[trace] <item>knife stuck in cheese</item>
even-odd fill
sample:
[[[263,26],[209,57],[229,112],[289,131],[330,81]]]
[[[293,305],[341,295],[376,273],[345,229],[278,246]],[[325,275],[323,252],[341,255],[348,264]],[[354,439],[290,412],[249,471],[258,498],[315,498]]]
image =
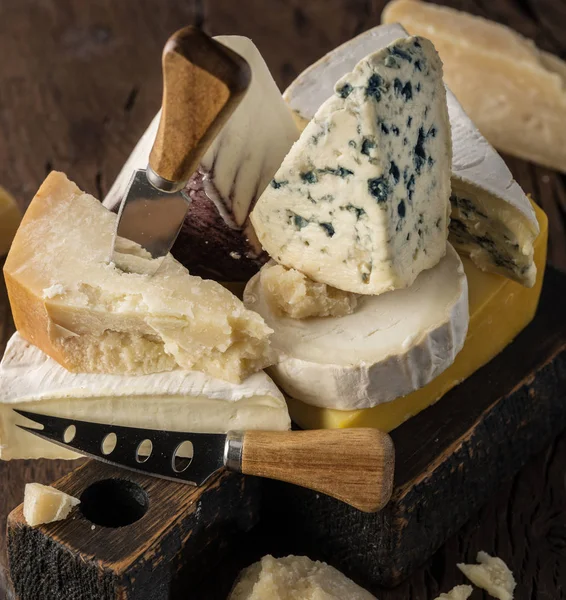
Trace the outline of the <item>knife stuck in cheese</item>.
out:
[[[290,421],[283,395],[265,373],[260,372],[250,376],[243,384],[234,384],[210,377],[201,372],[180,370],[144,375],[118,375],[94,373],[71,373],[16,333],[9,342],[0,367],[0,460],[37,458],[66,459],[79,458],[76,453],[20,429],[17,424],[32,426],[28,420],[16,413],[13,408],[56,416],[99,423],[151,429],[213,433],[224,433],[230,430],[286,430],[290,428]]]
[[[139,273],[140,265],[151,260],[140,254],[139,247],[127,248],[138,273],[124,273],[108,262],[116,216],[66,178],[64,174],[52,172],[42,185],[29,207],[16,235],[4,267],[7,288],[16,326],[21,335],[71,371],[125,374],[144,374],[175,369],[201,370],[212,376],[238,383],[269,364],[269,329],[256,313],[246,310],[241,302],[218,283],[191,276],[186,269],[170,255],[166,257],[157,273],[151,277]]]

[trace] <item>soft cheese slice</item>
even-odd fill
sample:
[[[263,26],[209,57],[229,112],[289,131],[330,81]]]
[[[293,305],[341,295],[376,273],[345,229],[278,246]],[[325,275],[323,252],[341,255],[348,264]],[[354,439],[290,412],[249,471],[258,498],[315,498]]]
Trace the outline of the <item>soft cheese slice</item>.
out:
[[[446,84],[452,89],[483,134],[496,148],[515,156],[566,172],[566,63],[557,56],[539,49],[532,40],[526,38],[507,26],[445,6],[412,0],[394,0],[387,5],[381,15],[384,23],[401,23],[412,35],[423,35],[433,42],[443,60]]]
[[[451,365],[464,343],[468,325],[468,296],[467,283],[460,258],[449,244],[445,257],[432,269],[423,272],[410,288],[394,291],[378,296],[362,296],[354,313],[343,317],[298,320],[274,314],[262,290],[262,276],[271,266],[266,266],[249,283],[244,294],[245,305],[261,314],[274,331],[272,342],[280,357],[270,372],[275,381],[289,395],[311,405],[346,410],[372,407],[409,393],[427,384]]]
[[[479,564],[474,565],[462,564],[456,565],[472,583],[485,590],[493,597],[499,600],[513,600],[513,594],[516,584],[513,574],[503,560],[498,557],[493,557],[485,552],[480,551],[476,559]]]
[[[59,446],[45,441],[19,428],[15,424],[34,426],[11,409],[17,409],[93,422],[163,430],[219,433],[231,430],[287,430],[291,425],[284,398],[276,386],[264,372],[254,374],[241,384],[233,384],[210,377],[200,372],[179,370],[138,376],[71,373],[16,333],[9,342],[0,367],[0,459],[56,458],[73,459],[77,454]]]
[[[14,197],[10,194],[4,188],[0,187],[0,257],[4,256],[8,251],[20,222],[22,215]]]
[[[276,559],[272,556],[268,555],[242,572],[231,593],[228,600],[376,600],[374,596],[356,584],[332,566],[319,561],[314,561],[305,556],[292,556]]]
[[[537,268],[537,279],[534,287],[526,288],[518,283],[495,274],[482,271],[465,255],[462,259],[468,283],[470,322],[464,347],[450,367],[424,387],[394,401],[366,409],[347,411],[316,407],[289,397],[288,402],[292,420],[304,429],[344,428],[349,427],[373,427],[389,432],[434,403],[449,391],[490,361],[515,339],[534,317],[541,292],[545,270],[548,232],[548,220],[541,208],[533,204],[542,231],[535,241],[535,261]]]
[[[445,253],[449,207],[451,154],[450,135],[441,63],[431,42],[417,37],[399,40],[362,60],[336,83],[334,94],[324,102],[284,160],[270,185],[260,198],[250,218],[262,245],[277,262],[301,271],[312,279],[346,291],[373,295],[410,286],[421,271],[435,266]]]
[[[265,260],[259,243],[249,222],[249,214],[258,197],[266,187],[299,134],[288,107],[282,99],[280,92],[261,54],[250,39],[240,36],[217,36],[216,40],[229,47],[247,60],[252,70],[251,85],[242,101],[202,159],[198,172],[189,181],[188,190],[193,202],[177,241],[171,253],[194,274],[232,281],[247,281]],[[105,198],[104,204],[112,210],[120,203],[134,169],[145,168],[157,131],[159,120],[158,113],[140,140]]]
[[[213,376],[237,382],[268,364],[268,336],[270,331],[260,317],[246,309],[238,299],[217,283],[191,276],[185,268],[168,254],[155,276],[122,272],[108,262],[116,217],[91,196],[83,192],[62,173],[51,172],[30,205],[14,240],[4,268],[7,287],[16,326],[24,338],[37,346],[71,371],[113,373],[147,373],[181,368],[201,370]],[[148,261],[132,254],[132,260]]]
[[[450,224],[450,241],[459,250],[467,253],[480,268],[500,274],[531,287],[536,279],[536,270],[533,260],[533,242],[539,230],[534,212],[528,199],[499,155],[480,133],[453,94],[447,89],[447,99],[452,141],[452,212]],[[284,93],[284,97],[305,126],[321,105],[333,92],[335,82],[354,67],[364,56],[409,35],[401,25],[391,24],[372,28],[333,50],[300,74]]]
[[[23,514],[26,521],[30,526],[34,527],[41,524],[49,523],[66,519],[74,507],[80,504],[80,500],[56,489],[50,486],[43,485],[38,483],[28,483],[25,487]]]

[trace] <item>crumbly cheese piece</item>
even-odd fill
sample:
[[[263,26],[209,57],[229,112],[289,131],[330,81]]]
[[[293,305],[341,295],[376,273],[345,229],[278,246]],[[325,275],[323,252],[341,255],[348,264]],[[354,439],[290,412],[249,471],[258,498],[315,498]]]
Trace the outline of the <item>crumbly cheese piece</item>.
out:
[[[376,600],[374,596],[356,584],[336,569],[322,562],[312,560],[304,556],[289,556],[277,559],[269,555],[262,558],[260,562],[253,564],[242,572],[227,600]]]
[[[473,588],[468,585],[462,585],[454,587],[450,592],[440,594],[435,600],[466,600],[470,597],[473,592]]]
[[[346,410],[372,407],[407,394],[427,384],[453,363],[464,342],[468,325],[468,296],[467,283],[461,261],[454,249],[448,245],[445,257],[432,269],[422,272],[411,287],[376,296],[362,296],[354,313],[340,318],[315,318],[301,321],[274,314],[262,291],[263,270],[250,281],[244,294],[245,305],[259,312],[273,330],[272,343],[279,356],[278,361],[269,371],[277,384],[290,396],[315,406]]]
[[[453,156],[452,163],[450,241],[459,250],[469,254],[479,268],[498,273],[530,287],[535,283],[536,271],[533,260],[533,241],[540,230],[529,200],[515,180],[503,160],[479,132],[452,92],[447,90],[448,113],[450,118]],[[303,128],[319,107],[332,93],[335,81],[353,68],[356,63],[366,55],[409,35],[398,23],[374,27],[330,52],[299,75],[283,95],[295,113],[297,119],[303,119]]]
[[[516,584],[513,574],[502,559],[498,557],[493,557],[482,551],[477,554],[477,562],[481,564],[474,565],[460,564],[456,565],[473,584],[487,591],[491,596],[500,600],[513,600],[513,594]]]
[[[178,239],[172,251],[173,255],[194,274],[204,274],[231,281],[248,280],[264,260],[261,247],[249,222],[249,214],[259,196],[266,187],[299,134],[288,107],[282,99],[280,92],[261,54],[250,39],[240,36],[217,36],[216,40],[230,48],[246,59],[252,69],[252,81],[244,98],[202,159],[198,170],[188,183],[188,191],[193,201]],[[146,168],[159,123],[159,113],[140,140],[105,198],[104,205],[113,210],[121,201],[129,183],[133,169]]]
[[[470,322],[464,346],[451,366],[424,387],[396,400],[369,408],[352,411],[335,410],[313,406],[288,397],[288,404],[292,420],[304,429],[316,429],[356,427],[374,427],[387,432],[391,431],[438,400],[450,390],[490,361],[515,339],[534,317],[541,292],[545,267],[548,232],[548,221],[543,211],[533,203],[542,231],[535,241],[535,263],[537,267],[537,279],[534,288],[527,288],[513,281],[481,270],[465,255],[462,259],[468,283]]]
[[[264,372],[254,374],[241,384],[234,384],[210,377],[201,372],[180,370],[146,375],[123,375],[71,373],[16,333],[9,342],[0,367],[0,459],[59,458],[68,459],[77,458],[77,454],[20,429],[17,424],[34,426],[11,409],[16,409],[86,421],[150,429],[212,433],[222,433],[231,430],[286,430],[290,428],[290,421],[284,397],[276,386]]]
[[[43,485],[38,483],[28,483],[25,487],[23,514],[26,521],[30,526],[34,527],[45,523],[49,523],[66,519],[74,507],[80,504],[80,500],[56,489],[50,486]]]
[[[366,57],[336,83],[334,94],[324,102],[284,160],[271,183],[260,198],[250,218],[264,248],[279,263],[299,270],[312,279],[346,291],[373,295],[410,286],[422,270],[434,267],[445,253],[449,207],[451,151],[450,134],[441,64],[432,44],[427,40],[415,37],[400,40]]]
[[[83,192],[62,173],[52,172],[42,185],[28,209],[13,243],[4,268],[7,287],[16,326],[23,337],[40,348],[70,371],[137,374],[171,370],[178,367],[203,371],[215,377],[237,382],[269,364],[269,329],[257,315],[245,309],[241,302],[218,283],[194,277],[169,254],[155,275],[124,273],[108,262],[116,217],[91,196]],[[149,260],[132,253],[131,259],[141,265]]]
[[[338,317],[353,313],[357,305],[358,296],[311,280],[302,273],[294,269],[288,269],[271,261],[262,268],[260,281],[262,287],[262,291],[274,314],[287,316],[297,319],[302,319],[312,317]]]
[[[0,187],[0,257],[4,256],[8,251],[20,222],[22,215],[14,197],[10,194],[4,188]]]
[[[497,148],[512,155],[539,163],[566,172],[566,64],[554,55],[539,50],[532,41],[503,25],[447,7],[413,0],[394,0],[387,5],[382,15],[383,23],[400,23],[412,35],[423,35],[433,42],[444,64],[445,81],[462,103],[465,110],[486,138]]]

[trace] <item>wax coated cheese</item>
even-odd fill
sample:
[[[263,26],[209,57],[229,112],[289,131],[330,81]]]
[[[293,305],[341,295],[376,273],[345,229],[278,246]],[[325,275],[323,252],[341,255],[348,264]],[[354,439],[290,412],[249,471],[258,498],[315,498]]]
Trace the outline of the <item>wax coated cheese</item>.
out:
[[[216,40],[236,52],[249,63],[252,73],[251,84],[245,96],[202,159],[198,170],[189,181],[187,190],[193,201],[172,253],[191,273],[221,280],[247,281],[265,261],[265,256],[249,222],[249,214],[259,196],[266,187],[299,134],[288,107],[282,99],[280,92],[261,54],[250,39],[240,36],[217,36]],[[136,146],[105,199],[104,204],[113,211],[121,201],[129,183],[133,169],[146,168],[159,123],[159,113],[154,119]]]
[[[413,0],[394,0],[387,5],[382,14],[383,23],[400,23],[411,34],[425,36],[433,42],[443,61],[446,82],[485,137],[498,149],[515,156],[566,172],[566,63],[557,56],[541,50],[530,40],[504,25],[445,6]]]
[[[336,83],[333,95],[324,102],[289,153],[258,202],[251,216],[252,223],[264,248],[276,262],[300,271],[312,279],[346,291],[373,295],[410,286],[422,271],[434,267],[445,254],[450,187],[451,142],[441,64],[429,40],[415,37],[400,40],[366,57]]]
[[[291,425],[283,395],[264,372],[253,374],[243,384],[232,384],[195,371],[174,370],[169,372],[135,376],[83,373],[70,373],[45,354],[15,334],[9,342],[0,367],[0,459],[55,458],[77,458],[76,453],[41,439],[15,426],[19,424],[33,426],[29,421],[12,410],[16,409],[93,422],[162,430],[222,433],[231,430],[287,430]]]
[[[278,356],[276,364],[269,371],[275,381],[287,394],[315,406],[346,410],[371,407],[394,399],[426,385],[451,365],[463,345],[468,325],[468,290],[461,259],[449,244],[445,256],[433,269],[423,271],[411,287],[376,296],[361,296],[353,313],[342,317],[304,319],[300,320],[278,315],[272,311],[263,292],[261,280],[270,267],[266,267],[250,281],[243,296],[246,306],[259,312],[273,330],[272,345]]]
[[[157,272],[152,276],[136,273],[124,273],[108,262],[117,218],[93,197],[84,193],[61,173],[51,172],[28,208],[3,268],[16,327],[23,337],[40,348],[70,371],[139,374],[171,370],[178,367],[203,371],[213,376],[237,383],[269,363],[269,329],[258,315],[245,309],[242,303],[220,284],[193,276],[170,255],[166,256]],[[129,258],[141,268],[150,260],[130,250]]]
[[[25,487],[23,514],[27,524],[33,527],[42,524],[49,523],[66,519],[74,507],[80,504],[80,500],[71,496],[52,487],[36,483],[28,483]]]
[[[451,128],[453,158],[452,163],[450,241],[460,251],[466,252],[481,269],[498,273],[529,286],[534,284],[536,271],[533,260],[533,242],[538,232],[538,224],[528,199],[513,177],[503,160],[480,133],[451,91],[447,89],[447,102]],[[292,108],[301,129],[305,127],[321,104],[332,94],[335,81],[349,71],[364,56],[408,35],[400,24],[390,24],[372,28],[333,50],[298,76],[285,92],[284,96]]]
[[[513,600],[513,594],[516,584],[513,574],[503,560],[498,557],[493,557],[485,552],[480,551],[476,559],[479,564],[472,565],[464,564],[458,564],[458,567],[470,581],[479,587],[485,590],[493,597],[499,600]]]
[[[4,256],[8,251],[21,220],[21,212],[14,198],[4,188],[0,187],[0,257]]]
[[[391,402],[368,409],[353,411],[344,411],[319,408],[288,398],[288,404],[292,419],[304,429],[359,427],[375,427],[385,431],[391,431],[438,400],[446,393],[487,363],[506,347],[534,317],[541,291],[546,260],[548,225],[546,216],[540,208],[533,204],[542,231],[535,242],[535,262],[537,266],[537,279],[534,287],[529,289],[517,283],[494,274],[484,272],[478,268],[465,256],[462,260],[467,277],[469,290],[470,323],[466,340],[463,348],[449,368],[423,388]]]
[[[312,560],[304,556],[289,556],[277,559],[269,555],[262,558],[260,562],[253,564],[242,572],[231,593],[228,600],[376,600],[374,596],[356,584],[336,569],[322,562]]]

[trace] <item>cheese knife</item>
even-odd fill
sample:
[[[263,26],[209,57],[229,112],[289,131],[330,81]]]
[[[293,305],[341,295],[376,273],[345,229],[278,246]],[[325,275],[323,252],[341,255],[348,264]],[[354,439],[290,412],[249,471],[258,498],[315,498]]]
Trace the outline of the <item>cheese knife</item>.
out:
[[[201,158],[244,96],[251,79],[249,64],[235,52],[211,38],[195,27],[187,27],[176,32],[166,43],[162,56],[163,78],[163,99],[159,126],[147,168],[135,171],[120,206],[112,244],[110,261],[123,271],[153,274],[159,267],[164,256],[169,252],[180,230],[190,204],[190,199],[184,190],[187,181],[197,168]]]
[[[301,431],[231,431],[226,434],[163,431],[95,423],[45,415],[14,409],[20,415],[42,426],[42,429],[18,425],[22,429],[41,438],[95,459],[117,466],[174,481],[200,486],[214,473],[224,467],[241,473],[274,479],[309,488],[336,498],[364,512],[375,512],[383,508],[389,500],[392,492],[394,469],[394,449],[392,440],[386,433],[371,428]]]

